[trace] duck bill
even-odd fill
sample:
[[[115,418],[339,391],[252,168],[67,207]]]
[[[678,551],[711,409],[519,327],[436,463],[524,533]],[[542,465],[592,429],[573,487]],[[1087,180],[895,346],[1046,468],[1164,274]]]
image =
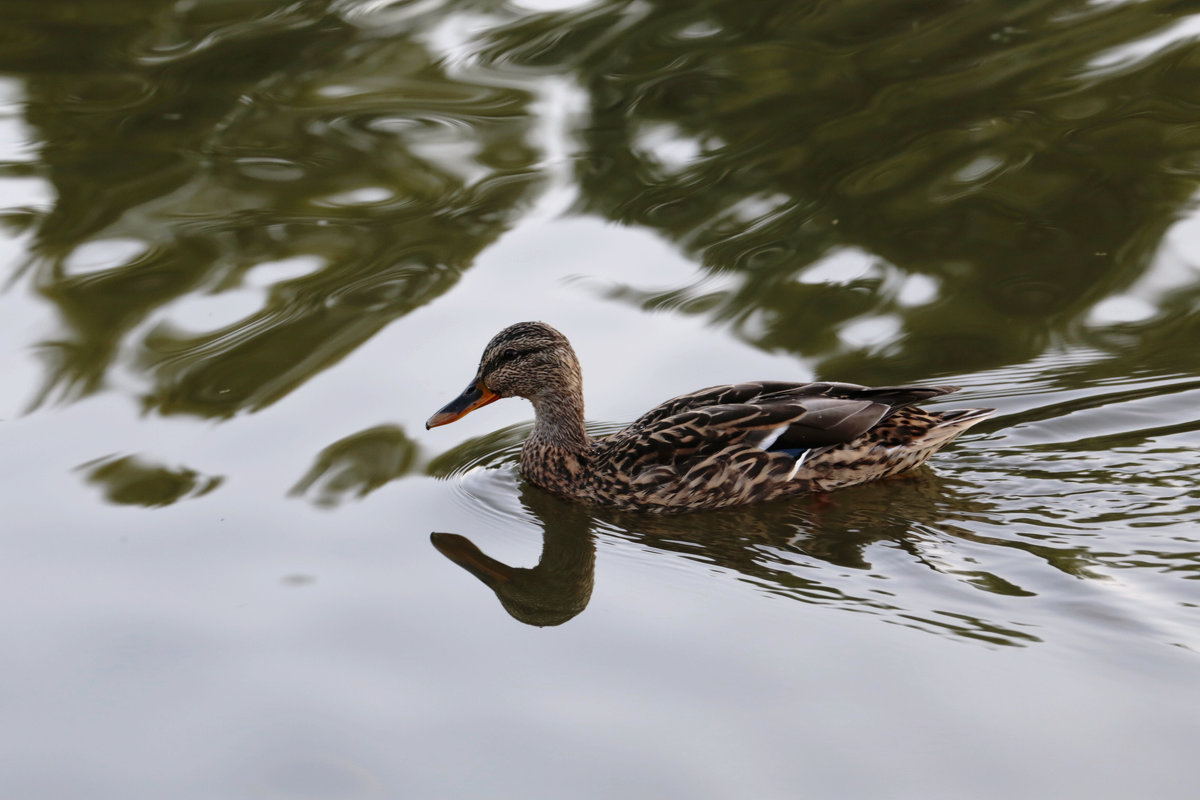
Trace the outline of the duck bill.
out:
[[[480,382],[472,384],[460,395],[437,412],[426,421],[426,428],[428,429],[456,421],[474,410],[497,400],[501,397],[485,387]]]

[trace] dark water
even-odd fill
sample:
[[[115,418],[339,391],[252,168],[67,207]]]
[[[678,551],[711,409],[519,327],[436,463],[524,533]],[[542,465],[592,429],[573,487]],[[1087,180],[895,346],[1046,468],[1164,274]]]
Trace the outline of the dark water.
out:
[[[672,797],[1192,797],[1200,726],[1200,226],[1200,8],[1181,2],[830,2],[516,2],[0,0],[0,470],[5,529],[0,782],[4,796],[49,798]],[[463,386],[489,336],[518,319],[546,319],[571,336],[584,364],[590,415],[601,432],[670,396],[715,383],[758,378],[961,384],[946,406],[997,406],[1001,411],[909,479],[746,509],[660,519],[566,504],[521,482],[513,464],[531,409],[511,400],[429,433],[421,422]]]

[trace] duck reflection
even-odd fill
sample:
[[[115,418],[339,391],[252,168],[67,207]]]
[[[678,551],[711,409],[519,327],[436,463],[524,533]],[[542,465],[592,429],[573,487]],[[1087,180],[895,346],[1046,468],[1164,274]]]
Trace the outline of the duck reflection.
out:
[[[911,477],[835,493],[710,513],[677,516],[649,515],[571,503],[524,483],[519,500],[543,532],[543,549],[536,567],[514,567],[484,553],[470,538],[452,533],[432,532],[433,547],[493,590],[504,609],[516,620],[534,626],[560,625],[581,614],[592,596],[597,536],[624,539],[652,557],[674,554],[715,568],[768,593],[808,603],[879,616],[889,623],[993,645],[1025,646],[1040,641],[1021,620],[993,619],[960,611],[976,605],[974,591],[983,591],[997,598],[1023,598],[1036,593],[1020,585],[1025,578],[1003,575],[987,567],[992,563],[1003,563],[1013,548],[1033,555],[1057,572],[1072,577],[1091,577],[1083,551],[974,534],[955,522],[989,512],[990,503],[970,498],[976,487],[922,470]],[[938,583],[907,580],[912,565],[936,574]],[[938,609],[949,591],[961,596],[953,614]]]
[[[530,568],[514,567],[487,556],[467,537],[451,533],[431,533],[431,542],[439,552],[480,580],[493,591],[506,611],[520,622],[539,627],[560,625],[575,617],[587,607],[594,583],[595,539],[588,509],[567,502],[526,484],[521,491],[521,504],[535,515],[544,531],[542,553],[536,566]]]
[[[996,492],[978,485],[970,464],[957,474],[951,461],[938,473],[927,467],[900,477],[840,491],[712,512],[677,515],[648,514],[574,503],[520,481],[517,499],[527,518],[542,531],[542,551],[535,567],[513,566],[485,553],[470,537],[451,532],[432,532],[430,541],[440,553],[486,585],[515,620],[538,627],[561,625],[582,613],[592,598],[598,538],[624,541],[649,558],[680,556],[768,593],[811,604],[876,615],[889,623],[993,645],[1027,645],[1040,641],[1025,620],[996,618],[1008,612],[1020,617],[1019,600],[1046,591],[1047,570],[1014,566],[1014,561],[1050,567],[1050,574],[1073,579],[1098,577],[1098,554],[1043,536],[1033,537],[1005,532],[981,533],[981,522],[997,516]],[[333,505],[352,497],[360,498],[391,481],[416,473],[455,481],[476,470],[512,470],[528,425],[517,425],[469,440],[430,459],[398,426],[377,426],[346,437],[325,448],[291,492],[319,505]],[[592,433],[604,433],[608,426],[593,426]]]

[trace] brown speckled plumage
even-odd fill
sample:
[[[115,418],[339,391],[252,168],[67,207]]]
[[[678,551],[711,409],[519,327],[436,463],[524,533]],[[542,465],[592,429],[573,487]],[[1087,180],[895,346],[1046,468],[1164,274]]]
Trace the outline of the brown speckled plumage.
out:
[[[464,393],[428,420],[427,427],[448,423],[499,397],[521,396],[532,401],[536,420],[520,456],[521,472],[534,484],[567,497],[635,510],[676,511],[722,508],[812,491],[829,491],[893,475],[916,467],[967,428],[992,414],[994,409],[961,409],[932,413],[913,404],[957,390],[952,386],[903,386],[872,388],[852,384],[761,382],[712,387],[662,403],[620,432],[594,440],[585,431],[581,371],[575,354],[565,336],[544,323],[526,322],[505,328],[487,345],[475,377]]]

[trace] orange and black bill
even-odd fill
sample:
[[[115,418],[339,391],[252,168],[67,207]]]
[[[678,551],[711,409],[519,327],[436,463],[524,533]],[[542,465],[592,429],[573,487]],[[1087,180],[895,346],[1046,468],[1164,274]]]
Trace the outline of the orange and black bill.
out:
[[[454,422],[474,410],[497,400],[500,396],[488,389],[480,383],[471,383],[460,395],[437,412],[426,421],[426,429]]]

